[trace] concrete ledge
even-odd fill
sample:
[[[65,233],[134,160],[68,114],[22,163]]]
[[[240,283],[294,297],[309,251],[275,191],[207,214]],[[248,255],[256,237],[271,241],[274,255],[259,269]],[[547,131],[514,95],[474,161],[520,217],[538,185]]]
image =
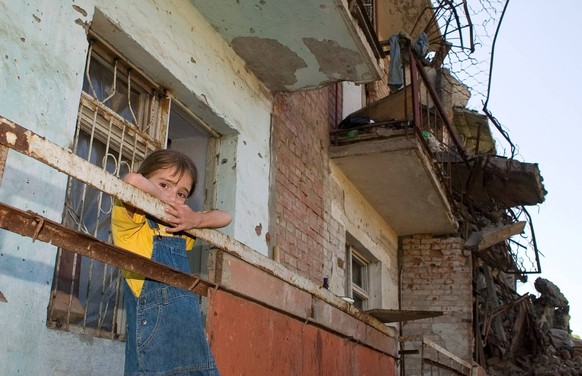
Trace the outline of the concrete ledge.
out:
[[[397,341],[393,340],[385,334],[335,307],[323,301],[314,297],[313,302],[313,321],[320,326],[326,327],[347,337],[395,357],[397,357]]]
[[[245,296],[254,301],[260,302],[281,311],[305,320],[311,317],[312,306],[312,295],[250,264],[224,252],[215,252],[214,265],[214,273],[209,273],[215,277],[210,279],[218,285]]]
[[[294,317],[303,325],[308,323],[336,333],[343,337],[347,338],[397,358],[397,346],[396,333],[392,336],[379,330],[354,316],[347,313],[312,294],[295,286],[291,282],[287,282],[259,268],[225,252],[216,249],[210,258],[209,272],[210,280],[220,288],[238,294],[244,299],[260,304],[269,309]],[[332,300],[335,296],[331,292],[322,289],[321,294],[329,294]],[[345,301],[346,311],[353,307]],[[385,326],[386,331],[392,331],[391,327]]]

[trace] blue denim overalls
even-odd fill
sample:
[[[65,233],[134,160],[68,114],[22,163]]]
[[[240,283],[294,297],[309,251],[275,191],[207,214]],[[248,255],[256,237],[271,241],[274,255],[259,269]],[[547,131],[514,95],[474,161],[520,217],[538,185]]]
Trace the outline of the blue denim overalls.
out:
[[[136,298],[125,282],[125,296],[127,312],[127,322],[125,376],[184,376],[188,375],[211,376],[219,375],[202,326],[198,295],[191,292],[155,281],[146,278],[140,296]],[[178,237],[171,237],[154,235],[152,260],[190,274],[185,247],[185,239]],[[155,221],[148,219],[149,226],[155,230],[159,228]]]

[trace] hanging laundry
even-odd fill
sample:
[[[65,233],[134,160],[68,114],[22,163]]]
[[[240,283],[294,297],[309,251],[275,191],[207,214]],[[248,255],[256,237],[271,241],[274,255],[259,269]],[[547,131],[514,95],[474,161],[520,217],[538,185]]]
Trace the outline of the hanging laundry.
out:
[[[413,48],[413,50],[418,58],[422,60],[424,60],[428,52],[429,47],[429,43],[428,38],[425,32],[421,32]]]
[[[395,34],[390,37],[390,61],[388,75],[388,84],[391,91],[398,90],[403,84],[403,77],[402,62],[399,42],[400,34]]]

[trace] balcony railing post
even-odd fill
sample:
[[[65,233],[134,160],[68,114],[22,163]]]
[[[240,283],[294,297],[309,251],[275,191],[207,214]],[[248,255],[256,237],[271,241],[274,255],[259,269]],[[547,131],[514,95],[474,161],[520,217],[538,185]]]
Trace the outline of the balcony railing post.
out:
[[[428,94],[431,98],[436,109],[440,113],[447,132],[456,148],[456,150],[465,162],[467,161],[467,154],[457,137],[457,135],[445,113],[443,106],[435,90],[432,86],[429,79],[420,62],[415,57],[411,51],[410,55],[411,59],[410,63],[411,69],[411,74],[414,78],[415,74],[412,72],[415,72],[425,84]],[[418,102],[420,102],[419,98]]]
[[[413,119],[417,128],[417,129],[421,130],[422,122],[422,115],[420,109],[420,87],[418,77],[418,68],[416,64],[416,60],[413,53],[411,48],[408,47],[409,62],[411,77],[412,103]]]

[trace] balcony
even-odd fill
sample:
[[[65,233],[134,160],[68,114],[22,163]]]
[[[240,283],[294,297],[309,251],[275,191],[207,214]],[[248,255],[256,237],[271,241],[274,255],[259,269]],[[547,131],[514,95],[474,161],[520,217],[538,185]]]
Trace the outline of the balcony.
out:
[[[373,119],[370,124],[357,126],[349,125],[345,128],[332,131],[330,153],[332,159],[368,201],[395,231],[400,236],[422,233],[429,234],[443,234],[457,232],[458,226],[454,213],[450,168],[454,162],[466,162],[464,147],[460,144],[443,107],[423,66],[409,49],[402,49],[410,64],[405,65],[404,83],[401,89],[350,115],[352,119]]]
[[[247,64],[248,68],[272,91],[292,91],[319,87],[333,82],[346,81],[365,83],[380,79],[380,69],[378,62],[383,53],[362,6],[359,1],[351,1],[323,0],[315,2],[277,0],[271,1],[231,1],[227,7],[223,1],[191,0],[193,4],[223,38]]]

